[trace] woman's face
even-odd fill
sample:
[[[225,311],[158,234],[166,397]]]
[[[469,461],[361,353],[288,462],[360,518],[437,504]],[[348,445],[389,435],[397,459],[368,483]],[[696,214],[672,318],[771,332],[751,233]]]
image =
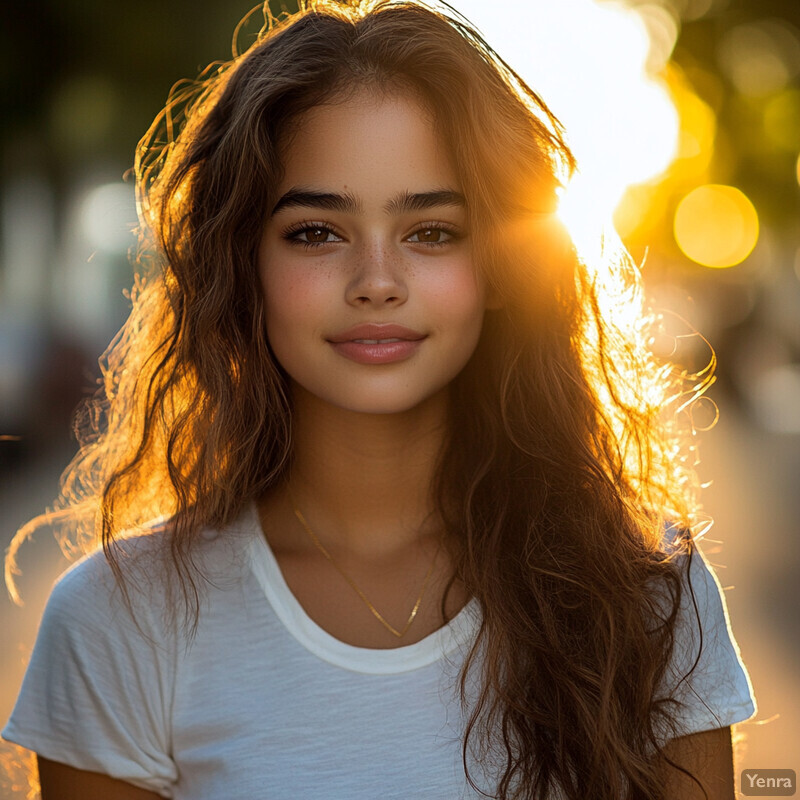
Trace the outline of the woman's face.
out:
[[[361,413],[386,414],[407,411],[441,394],[469,360],[479,339],[485,305],[484,287],[473,267],[466,211],[459,179],[424,107],[409,94],[372,94],[364,91],[344,101],[316,108],[301,117],[284,152],[285,173],[278,192],[279,199],[266,224],[259,252],[259,268],[265,299],[268,338],[275,355],[294,383],[327,404]]]

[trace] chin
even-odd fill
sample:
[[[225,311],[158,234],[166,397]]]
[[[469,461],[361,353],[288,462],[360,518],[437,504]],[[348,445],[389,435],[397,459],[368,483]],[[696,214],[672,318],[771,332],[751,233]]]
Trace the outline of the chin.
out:
[[[372,401],[362,398],[357,402],[341,402],[332,404],[343,410],[351,413],[378,416],[385,416],[405,414],[427,406],[430,398],[415,401],[411,400],[405,401],[395,397],[388,400],[376,399]]]
[[[362,387],[360,392],[355,385],[348,391],[330,391],[312,392],[307,388],[303,390],[305,395],[313,397],[311,401],[314,405],[321,404],[355,414],[382,416],[397,415],[434,408],[445,398],[447,388],[437,386],[431,391],[409,391],[409,386],[381,387]]]

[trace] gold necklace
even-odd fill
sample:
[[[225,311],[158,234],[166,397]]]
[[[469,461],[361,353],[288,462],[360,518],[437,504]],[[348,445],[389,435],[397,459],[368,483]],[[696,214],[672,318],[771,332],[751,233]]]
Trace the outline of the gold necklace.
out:
[[[433,571],[438,555],[438,548],[425,578],[422,588],[407,621],[401,631],[396,629],[384,618],[350,577],[342,570],[316,536],[296,506],[291,490],[287,486],[287,490],[294,513],[301,524],[308,534],[315,545],[324,556],[337,570],[359,596],[382,625],[396,637],[400,638],[406,634],[415,618],[419,609]]]

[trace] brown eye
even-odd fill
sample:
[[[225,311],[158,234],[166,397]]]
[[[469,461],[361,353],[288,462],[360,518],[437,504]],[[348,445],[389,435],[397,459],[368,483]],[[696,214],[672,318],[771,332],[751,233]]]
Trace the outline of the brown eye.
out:
[[[407,241],[417,244],[428,244],[431,248],[448,246],[456,243],[465,236],[460,230],[445,224],[434,223],[434,224],[417,228],[415,232],[408,237]]]
[[[318,228],[310,228],[305,231],[306,240],[311,243],[323,243],[327,241],[330,232],[324,228],[316,227]]]
[[[304,246],[307,248],[342,241],[342,238],[329,227],[325,225],[306,224],[302,227],[291,229],[283,233],[283,237],[291,243]]]
[[[441,229],[429,228],[418,231],[417,235],[419,242],[436,243],[441,241],[443,231]]]

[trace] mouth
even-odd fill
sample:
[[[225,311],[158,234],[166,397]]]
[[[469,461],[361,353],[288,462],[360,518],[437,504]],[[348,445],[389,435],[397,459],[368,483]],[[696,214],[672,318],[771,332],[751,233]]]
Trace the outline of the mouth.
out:
[[[405,361],[417,353],[427,336],[420,336],[414,339],[395,336],[376,339],[363,337],[343,338],[338,341],[329,340],[331,346],[336,353],[350,361],[360,364],[391,364],[401,361]]]
[[[392,344],[400,342],[416,342],[426,338],[426,334],[397,324],[373,323],[362,323],[332,336],[327,340],[334,345],[349,342],[364,345],[379,345]]]

